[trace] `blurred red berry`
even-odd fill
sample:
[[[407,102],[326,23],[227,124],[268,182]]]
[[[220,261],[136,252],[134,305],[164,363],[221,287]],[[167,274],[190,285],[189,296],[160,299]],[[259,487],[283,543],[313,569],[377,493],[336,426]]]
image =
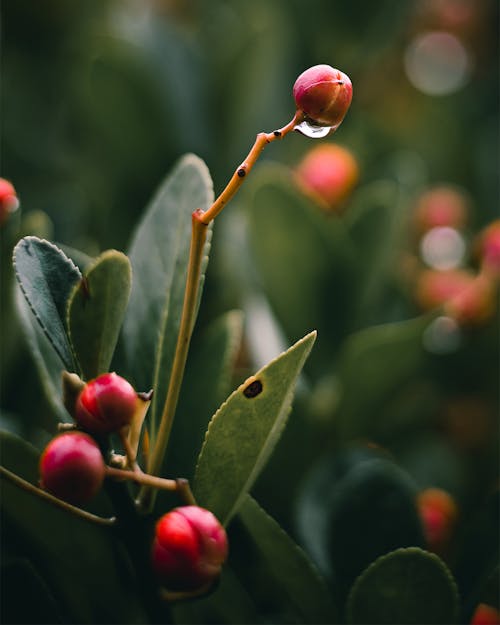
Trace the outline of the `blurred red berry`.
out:
[[[423,526],[428,549],[440,555],[444,555],[453,533],[458,514],[458,510],[453,498],[446,491],[435,488],[430,488],[419,493],[417,500],[417,505]]]
[[[337,209],[351,192],[359,179],[359,169],[357,161],[349,150],[339,145],[328,143],[323,143],[309,150],[296,169],[295,174],[296,181],[302,189],[328,211]]]
[[[216,580],[220,573],[221,567],[227,557],[228,549],[226,533],[223,527],[212,513],[197,506],[183,506],[175,509],[161,517],[157,523],[152,551],[152,561],[153,567],[161,582],[167,589],[178,591],[190,591],[199,589]]]
[[[482,267],[488,274],[497,279],[500,279],[500,219],[494,221],[485,228],[479,236],[479,253],[481,260]]]
[[[13,185],[7,180],[3,178],[0,178],[0,225],[2,225],[7,219],[10,213],[18,209],[19,203],[16,192]]]
[[[78,425],[83,429],[94,434],[105,434],[116,431],[129,424],[134,416],[137,406],[137,393],[127,380],[113,372],[104,374],[87,383],[78,397],[75,409],[75,419]]]
[[[481,274],[475,275],[468,271],[462,270],[424,270],[419,275],[417,279],[415,295],[417,303],[424,310],[431,310],[442,306],[445,312],[461,324],[480,324],[490,318],[495,309],[494,287],[491,281]]]
[[[477,607],[472,617],[471,625],[500,625],[500,611],[494,607],[484,603],[480,603]]]
[[[463,229],[466,223],[468,215],[468,202],[464,194],[456,189],[446,186],[440,186],[428,190],[421,195],[418,199],[415,207],[414,218],[419,233],[424,233],[433,228],[440,227],[450,227],[459,230]]]
[[[317,126],[328,126],[335,128],[341,123],[350,105],[352,98],[352,86],[351,81],[345,73],[324,64],[311,67],[298,76],[293,88],[293,95],[297,109],[303,112],[308,120]]]
[[[105,475],[105,465],[100,449],[94,440],[87,434],[80,432],[67,432],[56,437],[48,444],[41,456],[39,466],[41,487],[64,501],[77,505],[83,504],[90,500],[101,488]]]

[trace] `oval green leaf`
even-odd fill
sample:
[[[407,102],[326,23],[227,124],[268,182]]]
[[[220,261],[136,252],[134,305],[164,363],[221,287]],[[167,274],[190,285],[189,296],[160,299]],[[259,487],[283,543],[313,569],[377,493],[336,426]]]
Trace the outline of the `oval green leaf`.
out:
[[[26,299],[38,322],[68,371],[75,371],[75,365],[71,347],[66,328],[66,308],[68,299],[74,286],[81,278],[81,273],[72,261],[55,245],[45,240],[33,236],[29,236],[20,240],[14,249],[13,260],[16,277]]]
[[[316,337],[316,332],[311,332],[241,385],[216,412],[211,421],[198,460],[193,487],[195,496],[199,504],[210,509],[225,525],[237,511],[267,460],[280,436],[285,425],[291,406],[295,384]]]
[[[153,401],[149,413],[149,429],[152,443],[156,436],[157,421],[165,400],[176,344],[183,304],[191,237],[191,214],[198,208],[206,210],[213,201],[213,186],[207,167],[198,157],[188,154],[182,158],[163,183],[147,210],[134,235],[129,253],[134,278],[129,305],[124,323],[124,346],[129,376],[136,388],[144,390],[154,389]],[[210,244],[211,229],[209,229],[205,246],[205,260],[202,275],[202,280],[207,261]]]
[[[351,624],[398,625],[442,625],[456,623],[458,612],[458,593],[455,581],[444,563],[436,555],[415,547],[403,549],[399,549],[381,557],[371,564],[357,579],[349,595],[347,606],[347,622]]]
[[[271,516],[266,513],[253,498],[247,495],[244,499],[237,515],[251,537],[253,544],[252,552],[259,560],[262,567],[272,579],[273,594],[276,586],[276,594],[280,595],[286,606],[287,612],[292,612],[300,623],[337,623],[337,610],[331,599],[330,592],[321,576],[303,551],[288,535]]]
[[[108,371],[117,341],[127,305],[130,292],[132,279],[130,263],[126,255],[115,250],[108,250],[99,256],[89,268],[72,293],[68,305],[68,323],[70,338],[84,378],[88,380]]]

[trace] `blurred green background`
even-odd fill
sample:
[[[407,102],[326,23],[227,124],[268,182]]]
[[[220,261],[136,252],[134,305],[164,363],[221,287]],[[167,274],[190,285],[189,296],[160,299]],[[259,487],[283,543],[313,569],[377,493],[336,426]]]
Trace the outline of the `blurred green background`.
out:
[[[348,147],[358,160],[362,176],[344,217],[318,228],[328,230],[332,252],[327,269],[333,277],[326,293],[313,270],[304,279],[308,293],[292,292],[301,279],[278,262],[274,278],[265,252],[259,246],[262,224],[283,205],[288,174],[314,142],[296,134],[267,148],[249,186],[217,220],[199,327],[231,308],[245,308],[250,335],[258,322],[277,323],[269,338],[287,344],[324,322],[299,393],[293,419],[257,491],[264,504],[291,532],[301,533],[292,520],[303,476],[321,457],[347,442],[369,440],[387,449],[421,486],[445,486],[462,504],[473,525],[461,527],[462,535],[485,536],[483,541],[469,543],[456,558],[460,583],[470,590],[491,548],[496,526],[490,514],[478,522],[473,513],[478,503],[497,490],[498,326],[496,319],[464,336],[460,348],[442,356],[420,354],[424,319],[393,274],[404,256],[389,255],[367,301],[360,296],[363,271],[380,250],[414,253],[411,236],[404,228],[418,193],[435,184],[459,186],[471,208],[463,240],[471,246],[476,233],[498,216],[498,3],[494,0],[307,0],[210,0],[88,0],[79,3],[62,0],[2,0],[1,176],[13,181],[22,205],[2,229],[2,425],[40,444],[54,426],[12,306],[11,248],[22,235],[34,234],[94,255],[107,248],[126,250],[136,223],[161,180],[181,155],[193,151],[207,162],[218,193],[246,154],[257,132],[283,126],[293,115],[292,85],[300,72],[316,63],[327,63],[349,74],[355,89],[351,109],[333,139]],[[234,380],[249,372],[263,354],[248,335]],[[387,335],[370,335],[371,352],[358,334],[349,344],[351,334],[384,323],[413,321],[414,326],[393,326]],[[304,210],[294,194],[290,238],[301,230]],[[323,469],[311,480],[343,475],[351,459]],[[383,221],[361,221],[365,205],[382,206]],[[262,218],[244,222],[243,231],[239,217],[253,207]],[[345,230],[358,246],[342,248]],[[405,219],[395,229],[389,208]],[[255,313],[255,304],[264,301],[264,318]],[[303,314],[289,304],[303,298]],[[298,237],[295,255],[318,246],[302,247]],[[238,244],[250,231],[248,248]],[[278,488],[287,475],[293,486]],[[315,507],[307,501],[302,510]]]

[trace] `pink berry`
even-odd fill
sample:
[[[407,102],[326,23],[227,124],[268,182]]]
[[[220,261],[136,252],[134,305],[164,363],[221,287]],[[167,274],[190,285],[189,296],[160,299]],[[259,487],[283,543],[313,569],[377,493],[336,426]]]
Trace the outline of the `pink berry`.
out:
[[[48,444],[41,456],[39,465],[41,487],[64,501],[77,505],[83,504],[90,500],[101,488],[105,475],[105,465],[100,449],[94,440],[87,434],[80,432],[67,432],[56,437]]]
[[[7,219],[10,213],[16,210],[19,206],[19,202],[13,185],[7,180],[3,178],[0,178],[0,225],[2,225]]]
[[[297,109],[303,112],[308,120],[317,126],[329,126],[335,128],[341,123],[350,105],[352,98],[352,82],[346,74],[325,64],[320,64],[305,70],[297,79],[293,88],[293,95]]]
[[[417,505],[424,529],[424,533],[429,550],[444,556],[453,533],[458,514],[457,507],[454,500],[446,491],[436,488],[429,488],[419,493],[417,500]]]
[[[226,532],[214,515],[207,510],[196,506],[183,506],[175,509],[161,517],[157,523],[152,552],[152,560],[153,568],[161,582],[168,589],[178,591],[190,591],[199,589],[217,579],[228,552],[228,546]]]
[[[500,625],[500,611],[494,607],[484,603],[480,603],[476,608],[471,621],[471,625]]]
[[[78,425],[83,429],[94,434],[105,434],[116,431],[129,424],[134,416],[137,405],[137,393],[128,381],[114,373],[105,373],[87,383],[78,397],[75,409],[75,419]]]
[[[350,151],[342,146],[331,143],[322,143],[308,151],[296,170],[295,175],[297,182],[304,192],[312,196],[322,206],[328,211],[337,210],[355,186],[359,177],[359,168],[356,160]]]

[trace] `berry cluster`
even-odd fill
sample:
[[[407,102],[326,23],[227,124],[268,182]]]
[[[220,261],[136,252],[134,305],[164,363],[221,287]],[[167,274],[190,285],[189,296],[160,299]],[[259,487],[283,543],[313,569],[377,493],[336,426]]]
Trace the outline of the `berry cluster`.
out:
[[[129,382],[115,373],[106,373],[85,384],[78,395],[74,406],[73,415],[78,429],[62,433],[51,440],[41,455],[39,466],[41,487],[59,499],[77,506],[87,503],[99,492],[109,471],[100,446],[105,436],[117,432],[125,433],[129,427],[138,407],[138,395]],[[157,522],[151,557],[153,569],[156,573],[161,584],[173,591],[196,591],[201,588],[209,588],[218,577],[228,550],[226,533],[220,523],[211,512],[195,505],[180,507],[166,514]]]

